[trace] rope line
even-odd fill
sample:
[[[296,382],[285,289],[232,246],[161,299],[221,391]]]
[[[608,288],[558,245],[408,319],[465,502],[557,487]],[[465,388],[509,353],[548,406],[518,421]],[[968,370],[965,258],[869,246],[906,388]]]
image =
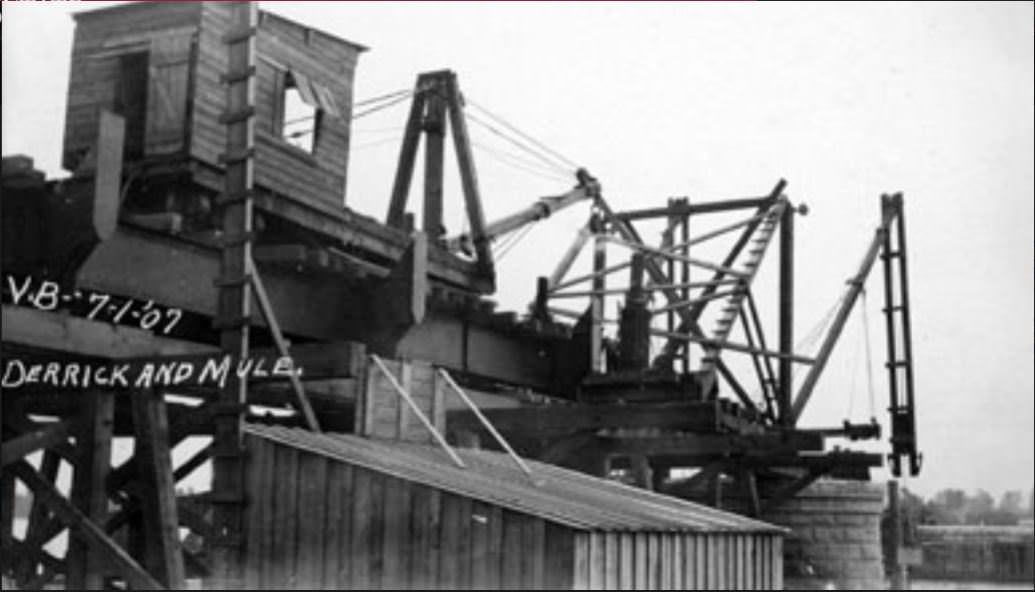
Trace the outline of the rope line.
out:
[[[872,346],[871,342],[868,315],[868,305],[865,288],[862,289],[861,295],[862,315],[862,320],[864,328],[865,352],[865,358],[867,370],[867,386],[869,401],[869,409],[871,417],[876,417],[876,410],[872,358]]]
[[[352,108],[364,106],[384,100],[397,97],[404,95],[409,98],[414,92],[404,89],[376,97],[354,103]],[[315,119],[316,115],[308,115],[285,121],[283,125],[289,125],[309,121]],[[352,119],[356,119],[355,115]],[[390,104],[395,104],[395,101]]]
[[[852,352],[849,362],[850,372],[850,384],[848,401],[848,405],[845,418],[850,420],[853,416],[854,412],[855,400],[857,392],[857,387],[859,363],[859,357],[860,341],[857,339],[854,340]]]
[[[351,119],[354,121],[361,118],[382,110],[391,107],[409,99],[413,93],[409,90],[407,93],[394,99],[360,112],[358,113],[354,113]]]
[[[576,163],[562,154],[539,141],[499,116],[486,109],[476,102],[467,98],[467,103],[501,125],[505,127],[552,156],[560,162],[573,169],[579,168]]]
[[[519,154],[480,143],[471,141],[473,145],[493,153],[501,157],[509,159],[514,162],[550,175],[567,178],[569,177],[568,171],[565,170],[563,174],[555,167],[548,169],[543,167],[540,163],[527,158]]]
[[[505,248],[501,248],[499,255],[496,257],[496,261],[500,261],[527,235],[535,224],[535,223],[527,225],[518,232],[515,237]]]
[[[536,166],[531,165],[509,153],[497,151],[485,145],[472,141],[472,145],[477,147],[487,155],[501,163],[534,176],[551,181],[567,181],[559,173]]]
[[[509,136],[501,131],[496,127],[471,113],[467,113],[467,118],[471,121],[485,128],[490,132],[498,136],[508,142],[532,155],[548,166],[562,173],[570,173],[571,171],[543,154],[536,151],[520,141]]]
[[[410,96],[413,91],[409,89],[401,89],[392,92],[377,96],[353,103],[353,107],[359,107],[385,100],[394,98],[403,95]]]
[[[494,251],[494,254],[498,255],[507,250],[514,241],[516,237],[521,233],[519,232],[512,232],[503,236],[499,241]]]

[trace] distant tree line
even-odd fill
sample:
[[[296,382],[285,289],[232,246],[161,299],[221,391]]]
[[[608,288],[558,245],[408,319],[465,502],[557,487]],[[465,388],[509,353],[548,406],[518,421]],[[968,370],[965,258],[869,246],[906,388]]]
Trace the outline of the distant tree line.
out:
[[[1021,519],[1033,517],[1033,502],[1035,502],[1035,489],[1031,490],[1025,501],[1022,490],[1010,490],[1002,494],[998,501],[985,490],[979,489],[970,494],[961,489],[950,488],[939,491],[927,500],[905,489],[902,490],[901,503],[902,510],[907,520],[914,524],[973,525],[1017,525]]]

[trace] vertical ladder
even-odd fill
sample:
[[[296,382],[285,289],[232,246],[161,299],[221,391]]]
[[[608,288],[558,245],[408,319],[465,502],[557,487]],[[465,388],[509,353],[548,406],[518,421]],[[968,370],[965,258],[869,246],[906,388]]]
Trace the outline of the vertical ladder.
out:
[[[228,66],[222,80],[226,86],[226,110],[221,119],[226,126],[226,151],[221,159],[225,166],[224,191],[218,202],[223,209],[222,245],[216,326],[221,331],[220,344],[223,352],[238,359],[248,356],[252,301],[251,254],[253,233],[254,121],[256,88],[255,73],[256,63],[255,36],[258,23],[257,5],[250,2],[234,2],[229,7],[230,25],[223,39],[227,46]],[[212,581],[207,588],[230,589],[241,587],[244,481],[242,416],[247,398],[247,382],[232,375],[220,395],[213,436],[213,476],[210,500],[214,506],[213,519],[217,540],[211,541]]]
[[[747,259],[743,264],[743,271],[737,287],[722,309],[711,339],[713,343],[704,347],[701,370],[711,370],[715,368],[721,347],[728,339],[735,321],[739,315],[744,301],[747,297],[750,286],[753,281],[782,214],[788,203],[785,199],[781,199],[769,209],[752,239],[747,252]]]
[[[885,301],[883,310],[887,329],[887,367],[889,375],[892,452],[889,456],[893,475],[897,477],[902,475],[902,456],[907,457],[909,462],[909,474],[913,476],[919,474],[922,457],[917,451],[916,436],[913,364],[904,215],[901,194],[882,195],[882,206],[887,220],[889,212],[894,214],[884,234],[881,255],[883,264]]]

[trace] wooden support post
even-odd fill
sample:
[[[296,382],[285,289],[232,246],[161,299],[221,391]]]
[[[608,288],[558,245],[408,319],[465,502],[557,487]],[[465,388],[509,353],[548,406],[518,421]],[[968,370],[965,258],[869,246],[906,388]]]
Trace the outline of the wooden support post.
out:
[[[427,109],[423,126],[425,137],[425,175],[423,221],[423,229],[431,241],[435,242],[445,234],[443,224],[443,187],[445,120],[446,104],[443,95],[445,89],[437,83],[429,93],[427,100]]]
[[[0,466],[0,503],[0,548],[7,549],[13,542],[13,522],[14,516],[15,486],[13,475]],[[3,421],[7,413],[4,397],[0,394],[0,448],[2,448],[3,435]]]
[[[486,275],[493,275],[494,265],[488,238],[486,234],[486,225],[468,132],[463,112],[462,98],[456,80],[455,74],[450,71],[444,74],[447,91],[447,100],[450,126],[452,133],[470,228],[470,233],[481,270]]]
[[[666,250],[671,249],[675,240],[675,227],[677,223],[677,218],[673,216],[669,216],[666,229],[663,233],[662,238],[661,249]],[[670,284],[676,284],[676,258],[667,258],[667,270],[668,280]],[[674,310],[671,309],[666,312],[666,329],[671,332],[676,329]],[[671,208],[676,200],[669,198],[669,207]],[[679,264],[686,265],[689,259],[685,258]],[[682,253],[676,252],[675,254],[679,255]]]
[[[767,356],[762,356],[761,362],[765,372],[762,384],[762,392],[766,394],[766,407],[770,418],[776,418],[775,412],[772,408],[772,394],[774,390],[778,390],[778,379],[773,367],[771,358]],[[758,310],[752,292],[747,293],[748,312],[758,339],[759,347],[763,350],[768,349]],[[793,363],[793,358],[778,358],[781,363],[785,362],[789,365]],[[793,355],[793,346],[790,351],[786,355]],[[788,377],[792,371],[788,370]],[[745,330],[747,328],[745,320]]]
[[[70,426],[68,421],[58,421],[43,425],[34,430],[3,442],[0,454],[3,466],[21,459],[35,451],[49,447],[65,441],[69,437]]]
[[[26,531],[24,539],[26,548],[30,550],[41,549],[45,542],[44,537],[49,510],[46,506],[37,496],[34,496],[28,518]],[[39,471],[40,475],[51,484],[55,483],[60,465],[60,456],[52,450],[44,450]],[[18,569],[17,581],[26,582],[36,575],[37,566],[40,562],[36,556],[23,556]]]
[[[711,505],[718,509],[722,509],[723,505],[723,482],[722,480],[723,476],[722,472],[718,472],[713,475],[711,482]]]
[[[681,253],[685,259],[682,263],[682,267],[681,282],[683,285],[680,295],[684,301],[690,300],[690,266],[687,261],[690,256],[689,226],[690,218],[689,214],[682,216],[680,227],[681,234],[680,240],[683,245]],[[682,372],[685,374],[690,372],[690,350],[687,346],[682,349]]]
[[[206,403],[185,414],[181,414],[170,426],[168,439],[170,448],[174,448],[191,435],[193,427],[209,422],[214,415],[214,409],[218,406],[213,403]],[[113,495],[117,491],[127,486],[136,477],[136,465],[132,458],[125,461],[111,471],[107,485],[109,495]]]
[[[99,114],[98,138],[96,146],[97,165],[94,182],[94,193],[92,217],[94,231],[100,240],[107,240],[113,235],[117,226],[122,196],[122,170],[125,141],[125,121],[123,117],[103,109]]]
[[[4,468],[0,473],[0,548],[9,549],[14,542],[13,528],[14,520],[15,482],[13,475],[8,469]]]
[[[636,454],[629,457],[631,465],[631,476],[635,485],[644,489],[653,490],[654,483],[652,467],[645,455],[641,454]]]
[[[55,486],[44,479],[24,460],[10,466],[10,470],[37,496],[50,507],[58,519],[70,527],[77,536],[72,540],[81,540],[84,544],[97,551],[106,563],[122,574],[131,588],[136,589],[161,590],[162,586],[108,536],[103,529],[62,496]],[[75,587],[69,579],[67,589],[84,589]]]
[[[425,105],[425,92],[423,88],[426,84],[425,76],[420,76],[418,81],[405,129],[397,166],[386,223],[389,227],[398,228],[403,228],[405,210],[413,174],[415,161],[421,133],[421,123]]]
[[[226,148],[225,197],[231,198],[223,212],[223,246],[220,268],[222,286],[219,293],[218,320],[222,326],[220,345],[223,352],[239,359],[249,355],[249,326],[251,318],[252,286],[247,276],[252,258],[253,209],[255,128],[254,116],[233,119],[226,127]],[[232,375],[218,397],[223,410],[214,421],[212,494],[221,502],[214,507],[213,519],[217,538],[210,542],[213,568],[210,586],[224,589],[241,587],[241,574],[244,489],[243,479],[242,413],[227,410],[241,409],[247,400],[247,383]],[[235,2],[230,5],[230,24],[226,39],[228,56],[227,113],[254,113],[256,90],[255,70],[257,61],[255,32],[258,25],[258,6],[251,2]]]
[[[141,508],[145,535],[144,546],[144,565],[154,577],[170,588],[181,590],[184,586],[184,569],[178,533],[179,522],[177,513],[175,485],[172,468],[171,449],[169,445],[169,429],[164,398],[158,390],[150,389],[133,393],[132,400],[135,440],[135,456],[141,495]]]
[[[753,470],[745,469],[740,472],[740,477],[745,487],[746,492],[749,504],[749,515],[753,517],[759,517],[761,514],[761,503],[757,483],[756,475]]]
[[[247,263],[248,275],[251,281],[255,296],[274,342],[278,353],[283,357],[290,357],[288,342],[284,337],[277,319],[260,274],[250,255]],[[310,430],[319,433],[320,429],[319,424],[300,379],[296,373],[292,372],[288,377],[299,406]]]
[[[640,253],[635,253],[631,260],[631,270],[629,287],[627,292],[625,304],[620,314],[618,333],[619,342],[617,366],[608,370],[631,370],[644,371],[650,366],[650,333],[651,313],[647,309],[648,298],[644,288],[644,256]]]
[[[757,378],[761,387],[766,406],[766,413],[772,417],[772,411],[769,390],[770,384],[766,375],[759,355],[752,354],[751,359]],[[750,318],[747,311],[742,308],[739,315],[748,346],[752,348],[756,347]],[[769,358],[764,358],[767,362]]]
[[[899,556],[904,543],[902,519],[898,482],[890,479],[887,484],[890,522],[891,526],[889,536],[891,544],[890,563],[890,590],[908,590],[906,571],[906,566],[901,563]]]
[[[580,228],[573,242],[566,251],[550,276],[548,282],[548,287],[551,291],[556,290],[570,269],[573,263],[592,234],[591,224],[589,223]]]
[[[716,367],[720,375],[723,377],[745,407],[745,408],[757,411],[755,404],[748,393],[721,359],[717,361]],[[702,397],[709,399],[713,398],[712,393],[706,392],[702,392]]]
[[[603,325],[605,298],[602,291],[606,289],[606,276],[600,272],[606,265],[606,236],[601,229],[595,237],[594,248],[593,267],[595,274],[592,284],[592,290],[596,293],[590,300],[591,317],[590,340],[590,371],[594,373],[603,373],[605,370],[603,358]]]
[[[532,318],[541,321],[547,321],[550,319],[549,306],[549,278],[540,275],[537,279],[535,299],[529,308]]]
[[[904,212],[901,194],[883,195],[881,205],[884,216],[895,216],[884,236],[881,255],[884,269],[884,310],[887,332],[887,366],[889,376],[892,452],[890,456],[891,472],[896,477],[901,475],[903,456],[908,457],[910,475],[915,475],[919,473],[922,458],[917,449],[916,436],[913,364]],[[899,337],[901,337],[901,351],[899,351]],[[892,271],[897,268],[897,274]]]
[[[107,517],[108,501],[105,485],[111,466],[111,445],[114,422],[114,391],[94,391],[85,395],[81,409],[77,439],[78,461],[75,471],[72,493],[73,505],[95,524],[103,524]],[[70,589],[103,589],[103,562],[85,539],[73,537],[69,539],[68,562],[68,585]]]
[[[793,309],[794,303],[794,208],[788,206],[783,211],[780,224],[779,263],[779,352],[789,355],[794,353]],[[779,384],[776,392],[779,423],[787,426],[791,423],[790,409],[793,392],[793,362],[788,358],[781,358],[778,364],[778,374]]]
[[[756,214],[747,225],[719,267],[727,268],[733,265],[760,223],[764,215],[783,192],[787,182],[781,179],[772,190],[769,197],[759,202]],[[682,321],[676,332],[678,334],[690,333],[701,334],[698,322],[705,305],[701,305],[695,307],[682,316]],[[686,341],[676,338],[670,338],[660,354],[656,356],[653,366],[662,367],[668,364],[681,349],[686,346]],[[705,288],[698,298],[705,298],[713,293],[719,286],[717,282],[713,288]],[[727,274],[722,271],[716,271],[712,278],[713,283],[725,278]],[[678,299],[678,293],[670,296],[666,293],[670,300]]]
[[[652,491],[658,492],[662,491],[667,482],[670,477],[671,468],[668,464],[656,463],[649,463],[650,476],[651,480],[650,487]]]

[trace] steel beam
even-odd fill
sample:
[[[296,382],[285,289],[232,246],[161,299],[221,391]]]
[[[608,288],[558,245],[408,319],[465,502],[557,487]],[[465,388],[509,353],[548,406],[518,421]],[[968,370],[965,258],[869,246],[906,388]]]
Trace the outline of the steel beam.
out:
[[[772,196],[740,199],[722,200],[711,202],[677,203],[665,207],[616,212],[615,217],[619,219],[628,221],[651,218],[688,215],[729,211],[733,210],[761,208],[772,205],[773,200]]]

